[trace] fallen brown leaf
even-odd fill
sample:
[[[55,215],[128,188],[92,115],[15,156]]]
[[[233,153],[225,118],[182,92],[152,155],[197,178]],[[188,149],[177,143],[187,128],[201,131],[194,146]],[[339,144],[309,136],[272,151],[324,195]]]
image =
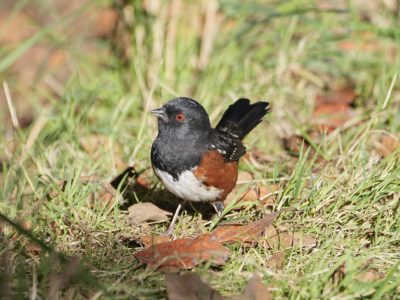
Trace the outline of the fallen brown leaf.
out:
[[[275,227],[271,226],[267,228],[265,236],[266,238],[266,248],[271,249],[284,249],[290,247],[306,247],[311,248],[317,245],[316,239],[312,235],[307,235],[301,232],[295,232],[291,233],[287,232],[279,232]]]
[[[365,283],[375,282],[375,281],[383,279],[385,276],[384,274],[375,269],[370,269],[363,272],[358,276],[357,275],[357,280],[358,280]]]
[[[366,31],[354,33],[353,34],[350,39],[343,40],[339,42],[339,47],[342,51],[347,52],[353,52],[353,51],[357,53],[362,52],[376,52],[382,49],[381,44],[377,41],[377,37],[375,33]]]
[[[28,243],[26,246],[26,248],[27,252],[28,252],[34,255],[39,255],[42,251],[42,249],[38,244],[34,243]]]
[[[285,253],[283,252],[277,252],[274,254],[267,260],[266,265],[268,268],[279,270],[283,268],[285,257]]]
[[[106,207],[110,208],[113,205],[116,198],[115,197],[115,191],[110,192],[110,190],[103,187],[103,188],[99,193],[94,195],[92,200],[95,201],[96,198],[96,202],[102,204],[100,205],[104,205],[101,207]]]
[[[221,243],[249,242],[257,241],[263,231],[273,222],[276,217],[281,211],[279,211],[267,215],[263,218],[250,224],[246,225],[230,225],[217,227],[211,234],[212,240]]]
[[[326,93],[322,94],[317,94],[316,98],[317,106],[318,107],[322,106],[326,104],[336,104],[347,105],[347,106],[351,105],[354,101],[357,95],[353,89],[349,88],[342,88],[344,89],[340,89]]]
[[[48,277],[49,279],[48,286],[49,286],[48,290],[47,299],[57,299],[60,291],[68,287],[70,283],[79,271],[80,267],[80,263],[81,259],[76,256],[72,257],[69,257],[66,262],[61,271],[57,271],[56,264],[51,264],[52,269]]]
[[[151,184],[147,178],[142,174],[138,174],[137,178],[136,179],[136,183],[142,187],[148,189],[150,188]]]
[[[181,275],[171,273],[167,273],[165,277],[168,299],[171,300],[223,300],[224,298],[219,292],[213,289],[201,280],[201,278],[195,273],[188,273]]]
[[[272,299],[271,293],[262,282],[259,276],[255,274],[253,276],[249,281],[243,293],[239,295],[229,296],[231,297],[225,297],[205,283],[201,279],[196,273],[188,273],[180,275],[169,273],[166,276],[167,295],[169,300],[267,300]]]
[[[292,135],[290,136],[284,137],[282,140],[284,149],[291,155],[295,156],[299,156],[300,154],[301,148],[304,151],[310,148],[311,146],[309,142],[301,136],[299,135]],[[313,151],[312,147],[310,151]]]
[[[247,225],[235,225],[221,226],[216,229],[210,234],[204,234],[194,239],[184,238],[165,243],[162,238],[152,237],[146,237],[141,241],[146,245],[150,245],[149,247],[135,254],[135,257],[144,263],[152,267],[156,267],[165,270],[188,269],[192,268],[202,261],[206,260],[219,265],[224,264],[230,251],[222,245],[237,242],[257,242],[260,237],[262,232],[271,224],[275,218],[281,211],[270,214],[257,221]]]
[[[395,136],[391,135],[384,135],[384,137],[383,135],[378,143],[377,141],[376,147],[375,147],[378,154],[382,157],[386,157],[395,151],[399,148],[400,148],[400,142]]]
[[[117,24],[118,18],[119,17],[117,11],[111,8],[105,8],[103,9],[98,11],[96,15],[96,19],[93,25],[92,24],[93,30],[93,35],[99,37],[106,37],[110,35],[114,30]]]
[[[13,15],[9,12],[5,10],[0,10],[0,28],[4,29],[0,37],[0,43],[4,45],[9,44],[16,44],[34,35],[37,30],[35,28],[34,23],[31,18],[22,12],[17,12]]]
[[[159,236],[152,235],[148,235],[140,238],[140,242],[146,247],[148,247],[156,245],[161,243],[165,243],[170,241],[170,237],[168,236],[163,235]]]
[[[14,268],[12,260],[12,248],[9,240],[5,238],[2,231],[0,231],[0,240],[2,248],[2,251],[0,251],[0,272],[2,280],[0,280],[0,299],[12,299],[15,291],[14,291],[12,283],[13,281]]]
[[[232,296],[227,298],[226,300],[268,300],[272,299],[272,294],[262,282],[261,279],[258,275],[254,274],[250,280],[249,281],[242,295]]]
[[[250,151],[249,152],[250,157],[252,157],[257,161],[260,163],[269,163],[274,162],[278,159],[276,157],[263,151],[263,150],[256,148],[255,148]],[[248,159],[251,160],[251,158]]]
[[[384,278],[385,277],[385,273],[380,271],[370,266],[374,263],[370,260],[364,263],[361,272],[354,278],[357,280],[364,283],[368,283],[375,282]],[[348,268],[345,262],[343,264],[339,266],[337,270],[336,269],[333,275],[332,275],[334,280],[339,283],[348,273]]]
[[[243,181],[250,181],[254,179],[253,175],[249,172],[245,171],[239,171],[237,180],[238,182]]]
[[[353,89],[347,88],[346,89],[338,90],[323,94],[316,95],[316,106],[312,115],[312,120],[311,122],[314,127],[315,128],[321,131],[327,131],[328,133],[341,126],[355,115],[355,113],[351,105],[354,101],[356,97],[356,94]]]
[[[239,210],[250,205],[250,203],[254,204],[256,202],[258,206],[272,206],[274,203],[274,199],[271,195],[280,188],[276,185],[271,185],[267,187],[266,186],[258,187],[251,187],[243,192],[238,198],[237,195],[240,191],[240,188],[236,187],[233,190],[227,197],[224,202],[224,205],[227,206],[236,199],[236,205],[231,209],[235,210],[235,209]]]
[[[227,259],[230,251],[219,242],[214,241],[209,234],[205,234],[194,239],[186,238],[175,240],[170,242],[160,243],[145,249],[135,254],[135,257],[149,266],[159,268],[163,270],[175,271],[178,269],[189,269],[206,260],[218,265],[223,265]]]
[[[128,216],[130,224],[134,224],[136,225],[148,221],[168,221],[169,217],[172,213],[163,210],[158,207],[152,203],[148,202],[143,203],[139,203],[132,205],[128,208],[129,215]]]

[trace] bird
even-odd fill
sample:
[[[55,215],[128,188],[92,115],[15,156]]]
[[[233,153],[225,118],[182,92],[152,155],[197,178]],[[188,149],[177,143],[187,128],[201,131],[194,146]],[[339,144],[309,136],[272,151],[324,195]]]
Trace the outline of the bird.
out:
[[[150,111],[158,120],[158,134],[152,145],[151,152],[151,164],[156,175],[168,191],[184,201],[197,202],[209,202],[214,208],[219,217],[224,209],[223,201],[235,186],[238,176],[238,161],[247,151],[242,141],[246,135],[256,127],[270,110],[270,103],[262,101],[251,104],[249,99],[241,98],[229,106],[216,126],[212,128],[208,114],[202,105],[193,99],[186,97],[177,97],[167,102],[161,107]],[[166,234],[172,233],[182,205],[180,203],[175,212]]]

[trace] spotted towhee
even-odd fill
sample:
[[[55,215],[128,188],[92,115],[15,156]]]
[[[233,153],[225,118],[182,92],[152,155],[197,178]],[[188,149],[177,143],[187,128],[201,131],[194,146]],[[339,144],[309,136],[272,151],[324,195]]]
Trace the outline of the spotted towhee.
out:
[[[151,111],[158,119],[159,133],[152,146],[151,155],[151,160],[155,173],[169,191],[183,200],[196,202],[203,201],[211,203],[219,215],[224,208],[223,201],[236,185],[238,173],[238,160],[246,153],[246,149],[241,140],[261,122],[263,117],[269,112],[269,103],[265,102],[250,103],[249,99],[239,99],[226,110],[217,126],[212,129],[207,112],[199,103],[192,99],[183,97],[178,97],[168,102],[160,108]],[[168,232],[171,233],[181,206],[179,205],[170,226]]]

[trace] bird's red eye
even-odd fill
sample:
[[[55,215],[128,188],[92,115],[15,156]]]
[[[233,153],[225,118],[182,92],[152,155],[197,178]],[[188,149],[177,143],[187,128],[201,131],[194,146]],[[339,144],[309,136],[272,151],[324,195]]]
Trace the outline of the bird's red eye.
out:
[[[182,113],[180,113],[176,115],[176,120],[179,122],[183,122],[185,119],[185,115]]]

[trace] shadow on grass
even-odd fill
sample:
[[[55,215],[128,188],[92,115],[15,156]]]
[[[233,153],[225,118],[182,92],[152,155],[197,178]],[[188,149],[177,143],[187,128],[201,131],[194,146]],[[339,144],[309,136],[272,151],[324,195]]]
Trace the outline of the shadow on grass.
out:
[[[211,205],[205,202],[195,203],[190,203],[184,202],[166,190],[159,188],[159,183],[151,187],[141,184],[138,180],[138,178],[142,172],[138,172],[132,167],[128,167],[114,178],[110,183],[113,188],[122,192],[122,195],[125,201],[120,206],[121,209],[126,210],[133,204],[137,203],[136,199],[140,199],[141,202],[150,202],[164,210],[174,213],[179,203],[183,203],[183,209],[187,211],[188,214],[192,216],[199,212],[205,220],[210,220],[215,213],[215,211]]]

